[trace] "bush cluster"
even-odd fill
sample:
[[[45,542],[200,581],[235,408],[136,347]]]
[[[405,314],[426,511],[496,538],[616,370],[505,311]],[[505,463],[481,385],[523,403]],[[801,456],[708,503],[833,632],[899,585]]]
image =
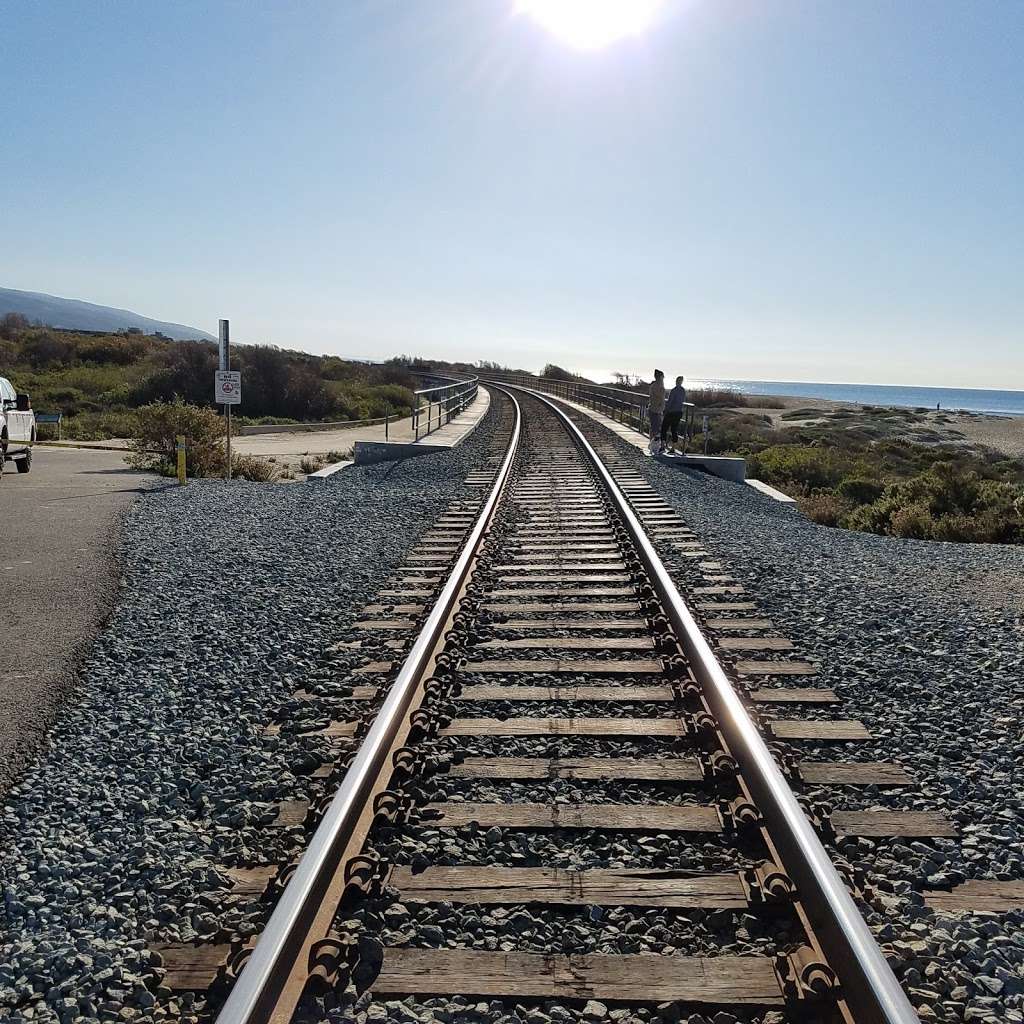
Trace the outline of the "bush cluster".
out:
[[[895,473],[914,464],[908,455],[885,466],[889,479],[880,479],[877,462],[872,475],[869,458],[827,448],[778,445],[749,456],[750,473],[797,496],[801,509],[808,517],[820,524],[906,538],[966,542],[1024,543],[1024,488],[1019,481],[994,478],[992,465],[980,459],[950,459],[933,461],[926,469],[901,478]]]
[[[0,368],[22,390],[30,393],[36,409],[65,413],[65,436],[91,439],[130,434],[133,428],[132,410],[177,398],[194,405],[213,407],[213,376],[217,366],[216,346],[211,342],[170,340],[162,337],[123,333],[91,334],[28,325],[23,318],[8,316],[0,320]],[[414,382],[403,365],[378,366],[258,345],[233,348],[233,366],[243,373],[243,404],[237,411],[252,419],[317,421],[332,420],[357,420],[412,413]]]
[[[226,450],[223,420],[211,409],[190,405],[178,399],[168,402],[160,401],[138,409],[135,414],[136,430],[130,441],[126,462],[133,467],[173,478],[177,472],[177,438],[182,435],[185,439],[186,475],[190,477],[216,477],[224,474],[226,463]],[[231,463],[233,476],[259,482],[267,482],[279,479],[280,471],[272,461],[253,456],[233,453]]]
[[[908,538],[961,542],[1024,543],[1024,488],[1008,482],[985,479],[975,473],[948,464],[935,466],[923,474],[887,485],[875,501],[853,508],[840,523],[850,528]]]

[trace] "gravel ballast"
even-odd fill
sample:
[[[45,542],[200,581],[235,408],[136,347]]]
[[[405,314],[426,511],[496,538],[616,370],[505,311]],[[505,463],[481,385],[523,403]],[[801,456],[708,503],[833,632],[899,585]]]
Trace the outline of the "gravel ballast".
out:
[[[383,586],[408,549],[453,499],[476,500],[482,491],[462,485],[468,470],[483,465],[502,403],[496,402],[472,436],[452,452],[349,470],[325,482],[306,485],[267,485],[205,481],[146,495],[131,508],[124,524],[121,547],[124,575],[117,607],[82,668],[78,693],[52,732],[48,746],[10,792],[2,817],[5,836],[0,858],[5,918],[0,943],[0,1017],[17,1022],[140,1021],[176,1016],[154,984],[155,964],[147,948],[155,942],[244,937],[259,931],[261,910],[226,898],[230,884],[217,866],[274,862],[302,839],[297,829],[267,829],[278,801],[308,796],[318,751],[286,728],[272,740],[260,734],[282,715],[317,717],[323,706],[289,699],[298,688],[327,694],[349,666],[379,655],[352,622]],[[365,649],[328,648],[362,639]]]
[[[820,672],[808,685],[833,687],[843,702],[830,711],[798,706],[763,712],[764,717],[858,718],[872,733],[871,742],[821,745],[794,742],[788,749],[808,758],[894,761],[905,767],[917,783],[905,789],[837,787],[807,791],[836,809],[897,808],[945,811],[961,833],[957,839],[845,839],[836,848],[865,872],[873,893],[866,915],[924,1020],[1024,1021],[1024,913],[939,915],[924,906],[922,891],[947,888],[966,879],[1024,879],[1024,549],[1009,546],[952,544],[887,538],[817,526],[795,509],[767,498],[752,488],[651,460],[584,415],[572,414],[587,436],[619,451],[679,513],[704,544],[709,556],[746,588],[749,599],[796,645],[792,656],[819,662]],[[695,561],[660,543],[659,552],[680,583],[703,583]]]

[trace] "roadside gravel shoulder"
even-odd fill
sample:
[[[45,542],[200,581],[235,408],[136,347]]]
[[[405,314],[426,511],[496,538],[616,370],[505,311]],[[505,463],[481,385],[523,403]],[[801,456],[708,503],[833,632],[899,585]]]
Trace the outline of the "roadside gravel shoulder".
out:
[[[127,513],[121,548],[125,578],[112,617],[83,665],[78,698],[57,723],[47,747],[12,790],[3,811],[0,867],[5,922],[0,940],[0,1017],[17,1022],[140,1021],[166,1019],[148,949],[154,942],[245,938],[259,930],[263,908],[225,898],[231,886],[219,867],[267,864],[293,847],[300,834],[288,829],[268,830],[276,802],[309,794],[309,775],[321,759],[286,728],[270,742],[261,736],[266,725],[316,713],[319,706],[290,699],[303,686],[329,696],[359,657],[358,650],[330,651],[357,636],[350,624],[374,597],[412,544],[453,499],[480,496],[462,483],[467,471],[483,462],[497,418],[494,410],[469,439],[450,453],[354,469],[317,486],[283,486],[207,481],[147,495]],[[177,1009],[188,1018],[188,1000]]]

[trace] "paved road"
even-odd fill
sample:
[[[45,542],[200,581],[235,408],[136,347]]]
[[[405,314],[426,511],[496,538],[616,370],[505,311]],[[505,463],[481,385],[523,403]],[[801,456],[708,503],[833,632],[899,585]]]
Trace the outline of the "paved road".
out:
[[[145,488],[148,477],[128,470],[120,453],[104,451],[36,448],[33,471],[23,476],[8,462],[0,482],[0,606],[3,640],[0,646],[0,793],[5,791],[19,766],[46,735],[60,704],[74,684],[76,667],[111,609],[118,582],[116,547],[119,513]]]

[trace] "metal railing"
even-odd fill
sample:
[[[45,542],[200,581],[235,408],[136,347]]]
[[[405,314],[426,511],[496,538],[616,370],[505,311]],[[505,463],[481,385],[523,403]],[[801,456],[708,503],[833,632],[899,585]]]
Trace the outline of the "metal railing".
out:
[[[442,379],[450,382],[415,391],[416,402],[413,414],[413,429],[416,441],[441,427],[467,408],[476,399],[480,379],[476,377],[466,380],[441,377],[435,374],[425,375],[430,380]]]
[[[645,436],[650,435],[649,397],[645,393],[582,381],[574,381],[520,374],[503,374],[488,371],[487,376],[499,382],[539,391],[586,406],[634,429]],[[684,416],[680,423],[680,431],[686,447],[697,432],[696,425],[695,406],[688,402],[684,404]]]

